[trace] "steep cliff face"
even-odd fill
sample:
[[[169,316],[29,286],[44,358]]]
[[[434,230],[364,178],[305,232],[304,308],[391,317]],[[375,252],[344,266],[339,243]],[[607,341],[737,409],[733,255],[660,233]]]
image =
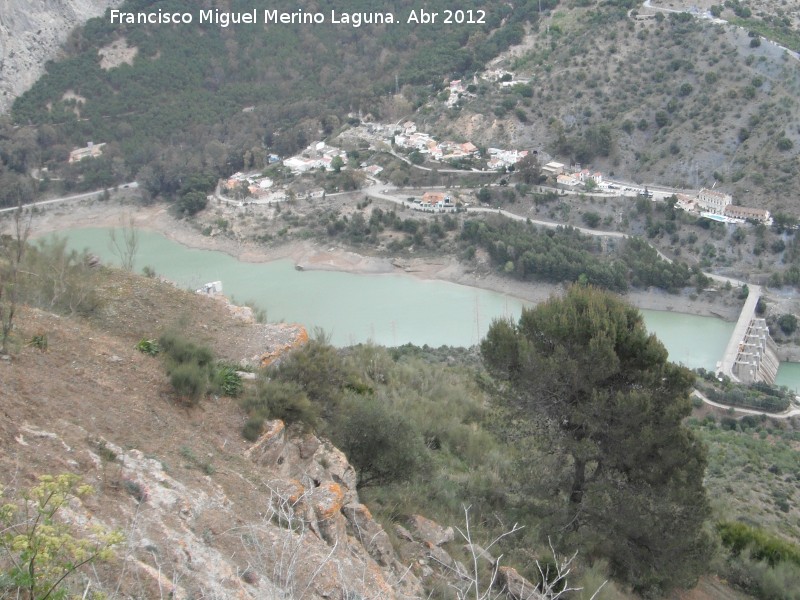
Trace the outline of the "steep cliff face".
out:
[[[17,96],[29,88],[43,72],[45,62],[57,56],[63,43],[72,29],[90,18],[101,15],[107,7],[118,5],[122,0],[0,0],[0,113],[5,112]]]

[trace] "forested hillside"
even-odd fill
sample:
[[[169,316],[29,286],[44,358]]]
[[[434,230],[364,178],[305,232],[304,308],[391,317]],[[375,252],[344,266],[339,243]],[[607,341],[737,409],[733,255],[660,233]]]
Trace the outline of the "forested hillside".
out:
[[[538,17],[538,3],[533,1],[512,5],[469,0],[458,5],[461,10],[479,7],[486,11],[484,24],[406,24],[405,19],[413,8],[442,12],[443,0],[386,2],[306,2],[234,0],[216,5],[222,10],[239,11],[274,9],[279,11],[318,10],[326,15],[326,24],[241,24],[224,27],[214,24],[193,24],[112,25],[108,13],[75,32],[69,42],[69,59],[47,64],[47,74],[13,105],[12,121],[27,127],[0,132],[4,167],[8,175],[22,175],[34,168],[63,164],[71,147],[108,142],[101,159],[65,172],[65,188],[97,188],[137,177],[153,195],[175,193],[182,175],[198,172],[228,173],[244,167],[262,166],[267,150],[285,156],[338,128],[350,112],[393,120],[408,114],[415,108],[404,96],[393,97],[394,90],[420,87],[424,99],[448,77],[476,70],[511,44],[522,40],[526,24]],[[355,12],[392,12],[401,23],[357,26],[329,23],[332,9]],[[204,6],[188,0],[155,1],[133,0],[122,6],[122,11],[197,11]],[[5,192],[0,202],[15,202],[14,193]]]

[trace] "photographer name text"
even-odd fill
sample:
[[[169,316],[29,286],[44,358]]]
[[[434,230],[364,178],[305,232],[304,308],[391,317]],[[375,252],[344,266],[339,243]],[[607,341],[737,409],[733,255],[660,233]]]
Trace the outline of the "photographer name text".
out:
[[[110,9],[109,14],[111,24],[141,25],[206,24],[217,25],[224,28],[229,26],[250,24],[277,25],[320,25],[324,24],[345,25],[356,28],[366,25],[378,25],[399,24],[424,25],[431,24],[454,25],[486,24],[486,11],[478,9],[429,11],[425,9],[413,9],[407,14],[400,17],[390,12],[344,12],[333,10],[326,12],[307,12],[301,9],[287,12],[270,9],[254,9],[242,12],[230,12],[217,9],[200,10],[196,12],[173,12],[161,10],[148,12],[127,12],[116,9]]]

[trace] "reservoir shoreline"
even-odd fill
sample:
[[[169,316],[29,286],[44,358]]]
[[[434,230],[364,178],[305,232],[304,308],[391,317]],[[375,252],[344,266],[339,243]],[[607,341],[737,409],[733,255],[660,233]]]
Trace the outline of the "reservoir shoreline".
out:
[[[221,251],[243,262],[263,263],[284,259],[291,260],[297,268],[305,270],[338,271],[355,274],[402,274],[426,280],[441,280],[504,294],[532,303],[538,303],[566,289],[563,284],[518,281],[498,275],[485,262],[474,269],[458,261],[455,256],[396,258],[363,255],[339,246],[310,240],[294,241],[274,246],[263,246],[253,242],[243,242],[227,236],[206,236],[189,222],[175,219],[162,204],[144,206],[114,199],[103,201],[89,200],[39,210],[32,218],[31,233],[36,237],[75,228],[92,227],[120,227],[124,219],[132,218],[135,227],[158,232],[171,240],[190,248]],[[622,296],[636,308],[722,318],[727,321],[736,321],[742,303],[713,292],[670,294],[661,289],[633,290]],[[0,223],[0,231],[8,229],[11,220],[7,219]]]

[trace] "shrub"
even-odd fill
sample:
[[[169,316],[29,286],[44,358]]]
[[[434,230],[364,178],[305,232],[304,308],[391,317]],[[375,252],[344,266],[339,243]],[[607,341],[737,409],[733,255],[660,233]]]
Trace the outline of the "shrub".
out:
[[[378,401],[372,400],[351,399],[341,412],[331,433],[334,443],[344,452],[358,473],[358,487],[402,481],[406,481],[426,470],[426,452],[422,437],[403,416],[390,410]]]
[[[214,375],[214,385],[217,391],[225,396],[236,397],[240,395],[243,389],[243,382],[236,370],[228,366],[224,366],[217,369]]]
[[[209,348],[204,346],[200,346],[175,334],[164,334],[159,338],[158,343],[161,348],[173,362],[180,364],[183,363],[194,363],[201,367],[207,367],[211,365],[213,361],[213,354]]]
[[[597,227],[600,222],[601,218],[599,214],[595,212],[587,212],[583,214],[582,218],[585,224],[590,227],[593,228]]]
[[[144,338],[138,342],[136,346],[137,350],[150,356],[156,356],[161,350],[160,346],[157,340],[151,339],[149,340]]]
[[[61,509],[72,501],[93,493],[91,486],[81,485],[79,476],[67,473],[55,477],[47,475],[39,476],[39,484],[21,494],[23,501],[19,504],[6,504],[0,507],[0,567],[2,571],[0,578],[0,591],[9,593],[8,597],[45,598],[65,598],[69,595],[68,578],[81,568],[93,563],[111,558],[113,547],[124,540],[121,532],[96,529],[90,539],[75,537],[67,524],[60,522],[57,516]]]
[[[340,397],[347,384],[352,382],[354,378],[353,373],[348,369],[339,353],[324,338],[311,340],[285,357],[272,373],[274,379],[299,385],[309,400],[319,405],[323,415],[327,417],[332,415]]]
[[[21,278],[19,299],[25,303],[62,314],[89,315],[100,305],[97,289],[98,280],[102,275],[102,269],[96,269],[89,266],[91,261],[87,252],[80,253],[67,250],[66,238],[48,237],[29,247],[23,258],[22,271],[27,277]]]
[[[787,335],[791,335],[797,328],[797,319],[794,315],[790,314],[782,314],[778,319],[778,324],[783,333]]]
[[[800,546],[756,528],[739,522],[730,522],[722,521],[717,524],[717,529],[723,545],[729,549],[732,555],[739,556],[743,551],[748,550],[751,558],[757,561],[765,560],[772,568],[782,562],[791,563],[800,566]]]
[[[164,334],[159,339],[157,345],[166,354],[166,368],[175,391],[191,406],[196,405],[208,390],[214,356],[210,349],[204,346],[200,346],[175,334]]]
[[[38,349],[43,352],[48,349],[48,340],[46,334],[38,334],[34,335],[28,343],[28,345]]]
[[[254,394],[246,398],[243,403],[243,407],[254,420],[261,419],[261,423],[265,418],[281,419],[289,423],[300,423],[312,426],[317,424],[319,417],[319,408],[313,404],[304,390],[298,383],[291,381],[282,381],[268,380],[260,382]],[[252,432],[255,428],[255,422],[245,426]]]
[[[207,196],[205,192],[199,191],[190,191],[181,196],[176,203],[176,209],[179,214],[183,216],[193,216],[207,207]]]
[[[190,406],[196,405],[208,389],[208,371],[198,364],[193,362],[176,364],[169,372],[171,383],[176,392],[186,400]]]
[[[264,417],[255,416],[247,419],[242,431],[243,437],[249,441],[256,441],[261,434],[263,427]]]

